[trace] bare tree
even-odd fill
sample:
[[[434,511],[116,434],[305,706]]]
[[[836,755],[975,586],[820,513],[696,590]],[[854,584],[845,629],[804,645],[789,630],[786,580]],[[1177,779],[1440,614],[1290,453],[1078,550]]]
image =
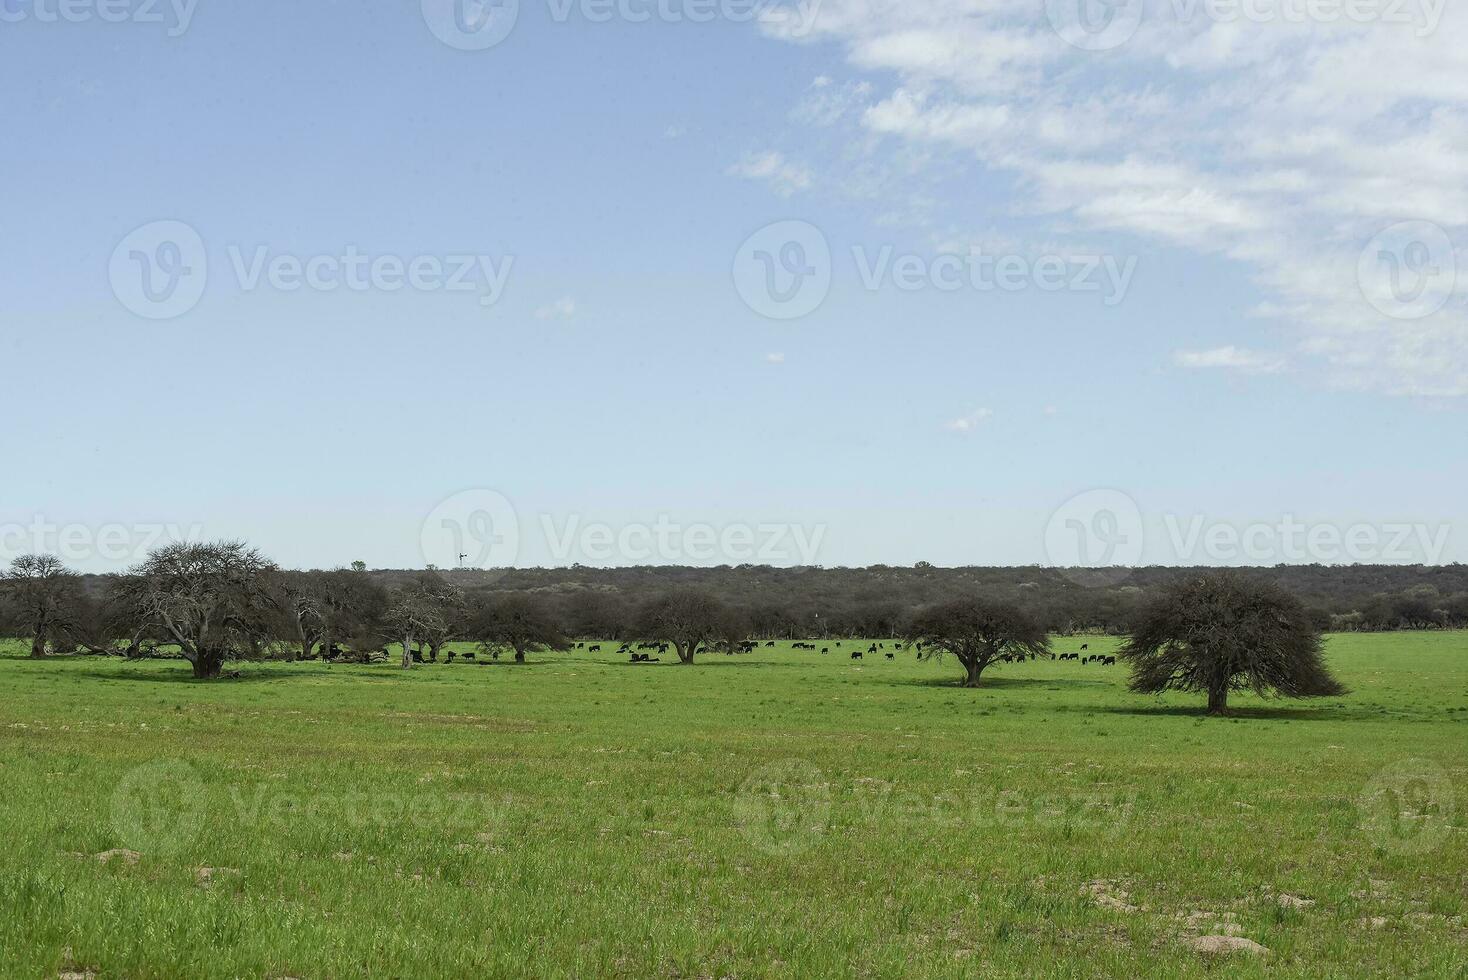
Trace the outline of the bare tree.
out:
[[[124,582],[125,598],[138,612],[141,618],[179,648],[182,655],[191,663],[196,678],[218,678],[226,657],[238,651],[240,643],[252,644],[258,639],[261,620],[275,603],[272,577],[277,570],[274,564],[240,541],[171,545],[153,552]]]
[[[514,651],[516,663],[524,663],[528,652],[569,649],[571,643],[555,622],[545,604],[540,600],[529,595],[513,593],[486,599],[472,612],[467,629],[468,634],[488,652],[506,646]]]
[[[289,638],[299,652],[300,659],[311,660],[318,644],[323,645],[323,656],[330,656],[326,647],[328,642],[327,603],[324,576],[309,572],[287,572],[280,577],[282,595],[279,602],[283,621],[287,627]],[[287,659],[295,659],[293,654]]]
[[[434,568],[418,577],[417,588],[439,606],[440,614],[437,626],[424,634],[430,660],[437,661],[439,650],[448,643],[455,629],[462,629],[466,622],[468,607],[463,591],[445,580]]]
[[[1231,572],[1217,572],[1198,576],[1166,588],[1139,616],[1119,654],[1132,666],[1131,690],[1141,693],[1159,693],[1169,690],[1207,692],[1209,714],[1225,715],[1230,691],[1252,690],[1259,695],[1304,698],[1342,695],[1347,691],[1325,667],[1320,630],[1300,601],[1277,585]]]
[[[721,628],[726,624],[727,606],[710,593],[695,589],[677,589],[665,595],[651,600],[638,611],[634,628],[636,634],[647,640],[674,644],[680,663],[691,666],[698,648],[719,638]]]
[[[965,687],[978,688],[983,671],[1003,657],[1017,655],[1038,656],[1050,654],[1049,640],[1042,626],[1022,609],[1011,603],[994,601],[975,596],[947,601],[920,610],[913,618],[905,631],[906,642],[918,644],[924,661],[951,652],[966,670]]]
[[[463,606],[463,597],[460,590],[444,582],[440,576],[431,571],[422,576],[412,585],[399,591],[394,595],[387,613],[387,621],[395,636],[400,637],[403,644],[402,665],[405,670],[412,667],[416,641],[421,641],[435,651],[446,641]]]
[[[11,607],[13,616],[31,638],[31,657],[38,658],[46,656],[47,641],[56,637],[66,622],[67,607],[76,601],[79,593],[77,576],[66,568],[60,559],[51,555],[30,554],[17,557],[0,577],[0,590]]]

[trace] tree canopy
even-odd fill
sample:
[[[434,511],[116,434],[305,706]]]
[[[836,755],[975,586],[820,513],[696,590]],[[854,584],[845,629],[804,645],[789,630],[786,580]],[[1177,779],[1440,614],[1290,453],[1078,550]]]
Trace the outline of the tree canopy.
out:
[[[1224,714],[1231,691],[1252,690],[1259,695],[1293,698],[1336,696],[1346,693],[1324,664],[1320,629],[1300,600],[1273,583],[1231,572],[1213,572],[1168,586],[1141,612],[1119,654],[1132,667],[1131,690],[1142,693],[1159,693],[1171,690],[1207,693],[1210,714]]]
[[[964,687],[978,687],[983,670],[1005,657],[1050,655],[1049,637],[1043,627],[1035,618],[1013,603],[992,600],[981,596],[967,596],[926,607],[913,616],[905,631],[906,640],[918,645],[923,659],[930,659],[948,653],[960,661],[966,672]]]

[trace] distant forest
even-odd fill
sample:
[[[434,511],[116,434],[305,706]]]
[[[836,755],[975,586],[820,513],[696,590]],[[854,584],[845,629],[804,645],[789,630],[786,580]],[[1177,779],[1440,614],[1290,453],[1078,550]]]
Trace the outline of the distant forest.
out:
[[[744,611],[760,637],[891,636],[915,608],[956,595],[976,592],[1017,602],[1037,615],[1052,632],[1121,632],[1149,592],[1180,577],[1198,573],[1199,568],[1065,569],[1034,567],[936,567],[921,563],[914,567],[820,568],[650,566],[615,568],[538,568],[501,571],[439,570],[438,574],[467,594],[529,593],[544,599],[570,631],[580,636],[619,637],[637,605],[677,587],[697,587]],[[1468,564],[1441,566],[1365,565],[1340,566],[1298,565],[1246,569],[1244,573],[1271,579],[1299,596],[1324,628],[1337,631],[1468,628]],[[377,570],[367,574],[389,589],[409,586],[424,574],[419,570]]]

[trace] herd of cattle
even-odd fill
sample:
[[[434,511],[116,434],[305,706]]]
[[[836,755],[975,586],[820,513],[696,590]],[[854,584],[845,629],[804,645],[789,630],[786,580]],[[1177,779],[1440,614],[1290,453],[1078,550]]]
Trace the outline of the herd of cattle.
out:
[[[636,643],[622,642],[616,651],[620,655],[628,655],[630,664],[659,663],[672,647],[669,643]],[[908,644],[895,642],[890,650],[884,642],[872,642],[864,651],[858,646],[850,650],[850,660],[862,660],[868,655],[884,655],[886,660],[895,660],[896,653],[908,648]],[[1075,661],[1081,664],[1116,665],[1116,657],[1104,655],[1087,655],[1083,658],[1081,653],[1064,653],[1052,658],[1062,661]],[[829,655],[833,647],[804,641],[796,641],[791,645],[794,650],[818,651],[822,655]],[[1033,654],[1004,654],[998,660],[1004,663],[1031,661],[1039,658]],[[601,644],[578,642],[575,648],[598,654],[603,648]],[[758,642],[746,641],[739,644],[739,653],[750,653],[760,646]],[[921,657],[923,644],[919,642],[911,645]],[[775,641],[767,641],[762,645],[768,648],[777,646]],[[695,650],[696,655],[708,652],[704,646]],[[840,650],[843,641],[835,641],[834,647]],[[1089,644],[1082,644],[1081,651],[1088,650]],[[732,655],[734,650],[725,650],[726,655]]]

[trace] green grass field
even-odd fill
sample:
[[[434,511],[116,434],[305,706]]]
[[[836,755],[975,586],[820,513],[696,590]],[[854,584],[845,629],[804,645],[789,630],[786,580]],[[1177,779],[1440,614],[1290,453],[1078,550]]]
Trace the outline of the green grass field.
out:
[[[244,664],[241,679],[194,683],[186,663],[69,658],[30,662],[13,643],[0,660],[0,807],[0,974],[6,977],[674,976],[1403,976],[1468,977],[1468,635],[1438,633],[1331,637],[1328,657],[1352,694],[1306,705],[1238,699],[1236,718],[1204,719],[1199,698],[1129,695],[1122,669],[1043,662],[994,668],[979,691],[954,688],[958,665],[846,658],[777,649],[681,666],[630,667],[612,653],[538,656],[530,665],[349,666]],[[1229,932],[1264,945],[1269,954],[1211,957],[1187,945],[1197,935]],[[1087,638],[1093,652],[1113,649],[1114,640]]]

